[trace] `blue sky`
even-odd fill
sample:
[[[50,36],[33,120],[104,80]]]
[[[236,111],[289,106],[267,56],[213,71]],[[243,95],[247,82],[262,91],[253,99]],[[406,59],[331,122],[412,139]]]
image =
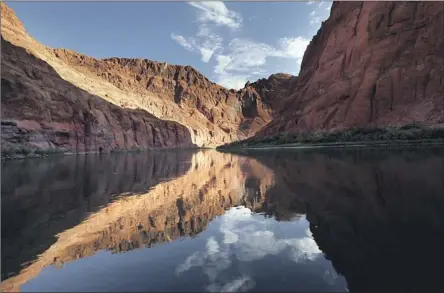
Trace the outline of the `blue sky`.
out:
[[[46,46],[70,49],[97,58],[116,57],[143,58],[172,64],[191,65],[213,81],[229,88],[241,88],[247,80],[252,81],[280,72],[295,74],[299,72],[300,63],[307,45],[320,26],[321,22],[329,16],[331,2],[222,2],[218,1],[202,2],[120,2],[6,2],[15,11],[29,33]]]

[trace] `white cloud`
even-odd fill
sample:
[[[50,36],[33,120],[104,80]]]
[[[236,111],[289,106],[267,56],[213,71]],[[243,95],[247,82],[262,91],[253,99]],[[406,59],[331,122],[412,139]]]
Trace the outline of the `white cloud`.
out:
[[[318,28],[322,21],[328,18],[330,10],[331,10],[332,1],[327,1],[323,2],[318,2],[314,9],[309,15],[309,21],[310,25],[316,27],[316,29]],[[312,2],[310,5],[314,4],[316,2]]]
[[[209,30],[202,30],[197,34],[198,40],[194,38],[186,38],[180,35],[177,35],[173,33],[171,34],[171,38],[188,51],[191,52],[199,52],[201,55],[201,60],[206,63],[209,61],[214,53],[221,48],[222,43],[222,39],[219,35],[210,33]]]
[[[171,38],[184,48],[189,51],[194,51],[194,49],[191,43],[192,42],[187,41],[186,38],[180,35],[177,35],[173,33],[170,34]]]
[[[245,38],[233,38],[225,49],[226,54],[221,54],[222,49],[222,38],[218,35],[214,33],[206,26],[201,26],[196,36],[197,39],[191,38],[186,38],[172,34],[172,38],[182,46],[189,51],[195,51],[200,53],[202,61],[206,63],[210,61],[214,54],[216,61],[214,68],[214,72],[218,83],[228,88],[238,89],[243,87],[248,80],[253,80],[266,73],[267,62],[269,57],[280,58],[288,58],[294,60],[294,68],[298,68],[302,60],[303,55],[308,44],[309,40],[302,37],[291,37],[279,39],[276,46],[272,46]]]
[[[199,252],[195,252],[186,259],[185,262],[180,265],[176,268],[176,274],[180,274],[181,273],[189,270],[193,267],[198,266],[202,266],[204,263],[204,259],[201,257]]]
[[[280,48],[284,55],[285,56],[296,59],[297,59],[298,64],[302,62],[302,58],[308,45],[310,41],[308,39],[301,37],[297,37],[293,38],[282,38],[279,40]]]
[[[215,61],[213,72],[215,81],[224,87],[236,89],[243,88],[246,82],[255,80],[279,71],[285,68],[287,73],[297,74],[306,48],[310,41],[303,37],[288,37],[279,39],[276,44],[272,45],[240,37],[232,39],[228,44],[224,45],[222,37],[217,33],[217,27],[224,26],[233,29],[239,28],[242,23],[242,17],[240,13],[228,9],[222,1],[212,1],[210,2],[189,2],[189,4],[197,9],[198,29],[194,38],[186,38],[172,34],[173,39],[186,49],[200,54],[202,62],[209,63],[214,57]],[[330,2],[312,2],[314,9],[309,16],[309,23],[314,26],[319,23],[329,15],[324,8],[332,6]],[[290,59],[287,64],[276,69],[270,63],[271,58],[277,58],[281,60]]]
[[[235,271],[229,268],[233,265],[238,266],[239,262],[246,262],[257,261],[271,255],[283,254],[284,257],[300,264],[316,261],[322,254],[309,229],[309,223],[303,215],[298,220],[286,223],[288,227],[285,233],[279,232],[281,229],[273,229],[276,224],[275,220],[255,215],[247,207],[230,208],[219,220],[212,223],[219,229],[212,229],[212,236],[208,238],[204,249],[199,249],[188,257],[176,270],[177,275],[199,266],[208,277],[209,285],[205,288],[211,292],[225,292],[246,291],[255,287],[255,280],[245,273],[235,278],[226,279],[225,270]],[[329,271],[325,271],[323,278],[326,283],[335,283],[338,276]],[[325,269],[335,271],[329,264]]]
[[[291,254],[291,259],[296,262],[300,262],[306,260],[314,260],[322,254],[322,252],[319,248],[316,243],[311,237],[305,237],[300,239],[292,239],[287,241],[287,244],[292,247]]]
[[[200,2],[189,2],[190,5],[200,10],[198,17],[198,21],[205,23],[211,22],[216,24],[216,25],[228,27],[232,29],[236,29],[240,27],[242,23],[242,17],[240,13],[230,10],[226,6],[222,1],[204,1]]]
[[[212,57],[214,51],[210,49],[202,47],[201,49],[200,47],[200,52],[202,57],[201,58],[203,62],[207,63],[211,58],[211,55]]]
[[[270,57],[279,58],[289,58],[295,61],[294,67],[297,68],[301,63],[303,55],[310,40],[300,37],[279,39],[276,48],[267,44],[253,41],[249,39],[241,38],[235,38],[229,43],[226,55],[218,54],[216,57],[216,64],[214,68],[214,72],[217,77],[217,82],[225,87],[237,89],[242,88],[248,80],[256,79],[266,72],[267,62]]]
[[[337,273],[333,268],[329,268],[324,272],[323,279],[327,284],[332,285],[337,281],[340,277]]]
[[[219,75],[218,74],[216,82],[221,85],[229,89],[238,89],[243,88],[246,83],[249,79],[249,75],[236,74],[230,73],[224,73]]]
[[[211,29],[205,24],[201,24],[199,27],[199,29],[196,35],[198,36],[205,37],[212,35]]]
[[[222,250],[219,244],[214,237],[210,237],[207,241],[205,249],[203,252],[196,252],[191,255],[180,265],[176,269],[176,274],[180,274],[189,270],[194,267],[204,267],[205,274],[208,276],[210,281],[213,282],[216,278],[219,273],[230,266],[231,262],[228,256],[228,252],[225,246]]]
[[[248,231],[248,229],[241,229],[238,234],[240,236],[240,240],[238,242],[238,248],[236,252],[237,258],[241,261],[252,261],[259,260],[263,258],[268,255],[275,255],[281,252],[287,246],[285,242],[279,241],[276,239],[274,233],[270,231]]]
[[[221,49],[222,43],[222,39],[219,35],[211,33],[209,29],[204,29],[206,30],[200,31],[196,36],[201,37],[201,41],[200,45],[197,45],[201,54],[202,58],[202,61],[206,63],[210,60],[213,54],[220,49]]]
[[[321,19],[316,13],[316,11],[312,11],[310,14],[310,19],[309,21],[310,25],[314,26],[321,23]]]
[[[251,211],[247,208],[231,209],[224,216],[224,220],[220,226],[220,230],[224,236],[224,244],[235,245],[235,253],[238,260],[243,261],[252,261],[259,260],[268,255],[275,255],[284,251],[287,247],[291,248],[291,259],[296,262],[308,260],[314,260],[322,253],[319,249],[316,243],[312,237],[311,231],[307,228],[302,232],[301,237],[286,239],[278,239],[274,233],[266,228],[266,220],[258,219],[253,217]],[[300,220],[305,221],[304,216]],[[234,238],[232,234],[237,235]]]
[[[216,58],[217,65],[215,67],[214,72],[218,74],[222,74],[225,70],[226,67],[231,63],[232,59],[230,56],[222,55],[217,55]]]
[[[333,2],[326,2],[325,9],[326,11],[330,12],[332,5]]]
[[[226,283],[226,284],[222,285],[215,283],[212,284],[207,287],[207,291],[212,292],[243,292],[248,291],[254,287],[255,283],[253,279],[251,277],[247,276],[242,276],[233,280]]]
[[[229,44],[229,49],[231,56],[232,61],[228,65],[226,69],[228,70],[241,71],[250,71],[252,68],[264,65],[267,57],[273,54],[273,48],[265,43],[259,43],[246,39],[234,38]]]
[[[206,247],[209,255],[211,255],[215,254],[219,252],[219,245],[216,240],[212,237],[210,237],[207,241]]]

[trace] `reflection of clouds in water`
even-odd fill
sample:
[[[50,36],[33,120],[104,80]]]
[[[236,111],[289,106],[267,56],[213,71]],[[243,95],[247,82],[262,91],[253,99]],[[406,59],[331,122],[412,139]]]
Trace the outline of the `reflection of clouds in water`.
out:
[[[207,251],[209,255],[213,255],[219,252],[219,245],[215,239],[213,238],[215,237],[210,237],[212,238],[209,238],[206,245]]]
[[[261,259],[268,255],[275,255],[287,248],[291,248],[291,257],[296,263],[305,259],[313,260],[322,253],[319,249],[316,243],[312,238],[311,231],[306,227],[302,238],[277,239],[274,233],[267,229],[267,219],[253,216],[250,210],[246,208],[237,208],[230,210],[224,215],[220,230],[224,236],[224,244],[234,244],[237,258],[241,261],[252,261]],[[299,229],[304,228],[300,225]],[[302,220],[306,219],[302,216]]]
[[[286,247],[285,243],[276,240],[273,232],[269,231],[261,231],[253,232],[246,230],[238,229],[237,231],[240,238],[236,245],[236,254],[237,258],[241,261],[252,261],[261,259],[267,255],[275,255],[282,251]]]
[[[310,261],[314,260],[322,254],[312,237],[304,216],[297,221],[293,222],[289,233],[301,235],[298,237],[278,239],[273,231],[270,231],[271,225],[275,224],[275,220],[269,219],[258,215],[254,216],[248,208],[242,207],[229,209],[220,219],[220,225],[219,230],[222,235],[222,241],[218,242],[214,237],[210,237],[207,241],[205,251],[201,252],[196,252],[187,258],[183,264],[179,265],[176,271],[179,274],[188,270],[194,267],[202,267],[212,283],[207,289],[210,291],[222,291],[231,292],[240,290],[244,291],[254,287],[254,280],[250,277],[243,275],[234,280],[226,282],[217,279],[218,275],[224,270],[230,267],[231,263],[230,255],[235,255],[238,260],[245,262],[259,260],[268,255],[276,255],[289,248],[289,258],[296,262]],[[332,280],[327,275],[327,279]]]
[[[339,276],[333,268],[328,268],[324,273],[323,278],[325,282],[331,285],[335,283],[339,277]]]
[[[291,248],[291,256],[292,260],[296,262],[300,262],[304,260],[314,260],[322,253],[319,249],[316,243],[312,238],[305,237],[301,239],[296,239],[284,240]]]
[[[215,283],[212,284],[207,287],[207,291],[212,292],[236,292],[247,291],[253,288],[255,284],[253,280],[248,276],[242,276],[238,278],[223,285],[222,285]]]
[[[228,230],[227,230],[223,232],[224,234],[224,243],[227,244],[233,244],[237,242],[238,240],[238,235]]]
[[[206,250],[203,252],[195,252],[185,260],[185,262],[177,267],[176,272],[178,274],[189,270],[193,267],[204,267],[204,271],[207,275],[209,277],[210,281],[214,281],[219,273],[230,266],[231,262],[229,259],[227,250],[221,251],[219,245],[216,240],[211,236],[207,241],[206,246]]]

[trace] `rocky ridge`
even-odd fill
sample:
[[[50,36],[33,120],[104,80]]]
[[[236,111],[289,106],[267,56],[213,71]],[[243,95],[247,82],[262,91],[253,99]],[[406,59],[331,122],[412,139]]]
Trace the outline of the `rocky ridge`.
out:
[[[396,126],[406,124],[413,121],[430,126],[442,125],[444,120],[444,40],[441,36],[444,32],[444,3],[440,2],[333,2],[330,17],[326,20],[310,43],[304,55],[297,83],[285,105],[273,121],[260,131],[259,135],[271,135],[281,132],[289,132],[344,129],[354,126]]]
[[[117,58],[95,59],[69,50],[48,48],[31,38],[13,12],[2,1],[2,37],[13,45],[21,48],[38,60],[46,62],[60,78],[87,93],[125,110],[141,109],[148,112],[151,120],[179,122],[157,127],[156,134],[130,134],[127,126],[118,126],[112,123],[109,129],[117,128],[117,138],[94,142],[74,126],[70,126],[69,142],[60,144],[59,139],[50,138],[42,139],[42,133],[33,128],[36,124],[46,129],[42,122],[48,118],[35,113],[30,127],[23,116],[15,108],[20,102],[10,106],[2,100],[3,108],[17,116],[8,117],[1,126],[8,135],[2,141],[18,146],[65,148],[76,152],[150,147],[215,146],[247,138],[254,135],[272,135],[283,132],[338,130],[356,126],[397,126],[415,122],[430,126],[441,126],[444,122],[444,41],[440,37],[444,23],[444,4],[439,2],[382,2],[333,2],[330,18],[324,22],[306,50],[298,77],[284,74],[273,74],[269,78],[246,84],[244,88],[238,91],[225,89],[212,82],[190,66],[181,66],[141,59]],[[96,132],[109,137],[115,136],[99,118]],[[25,84],[31,85],[39,72],[24,69],[29,78]],[[163,133],[156,143],[146,143],[159,133]],[[23,64],[10,62],[10,69],[5,67],[5,72]],[[53,125],[51,137],[58,132],[58,125]],[[70,102],[61,101],[56,108],[61,108]],[[29,133],[40,138],[28,139]],[[50,81],[43,88],[51,88]],[[89,124],[81,118],[81,125]],[[61,87],[53,92],[62,92]]]
[[[114,150],[122,150],[144,148],[193,147],[190,135],[186,127],[176,122],[160,120],[142,109],[123,109],[98,97],[78,88],[60,77],[47,63],[30,54],[24,49],[13,45],[2,38],[2,74],[1,78],[2,94],[1,122],[2,136],[2,153],[22,148],[26,149],[55,150],[70,152],[108,152]]]
[[[168,140],[168,136],[173,137],[188,136],[181,131],[166,129],[165,146],[215,146],[251,136],[271,120],[274,113],[275,100],[280,96],[273,91],[264,91],[263,88],[273,89],[274,76],[269,77],[269,84],[263,81],[260,85],[256,83],[238,91],[226,89],[212,82],[190,66],[180,66],[143,59],[117,58],[96,59],[69,50],[48,48],[31,37],[13,11],[2,2],[2,37],[14,46],[23,48],[33,58],[47,63],[59,77],[85,93],[95,96],[126,110],[140,109],[146,111],[159,120],[173,121],[185,126],[191,138],[191,144],[184,138],[181,142]],[[79,148],[72,144],[67,147],[74,151],[97,150],[98,144],[92,145],[87,142],[85,147]],[[292,80],[291,76],[283,75],[276,79],[277,85]],[[27,83],[31,84],[39,73],[35,70],[30,73]],[[121,147],[121,143],[107,143],[109,146],[99,146],[106,149],[116,149],[115,145]],[[5,71],[18,69],[23,63],[10,64],[10,69],[5,67]],[[36,116],[33,124],[38,124],[46,118]],[[18,121],[24,120],[25,117],[16,116],[8,118]],[[58,87],[53,92],[67,92],[65,89]],[[152,146],[134,142],[135,147]],[[52,88],[49,84],[54,77],[55,73],[44,88]],[[11,111],[6,100],[4,107]],[[40,147],[40,145],[31,142],[31,146]],[[122,146],[129,149],[133,144]],[[20,135],[19,130],[14,130],[16,135]],[[259,95],[257,88],[263,96]],[[27,131],[32,129],[22,128]]]

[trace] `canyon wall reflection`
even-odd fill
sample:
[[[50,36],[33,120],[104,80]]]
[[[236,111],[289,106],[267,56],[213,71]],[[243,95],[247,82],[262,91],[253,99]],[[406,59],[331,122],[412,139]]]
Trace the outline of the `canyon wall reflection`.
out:
[[[444,253],[441,248],[444,244],[444,150],[413,150],[409,151],[338,151],[295,152],[291,151],[248,153],[244,156],[207,151],[193,152],[161,152],[99,156],[64,157],[44,162],[37,160],[9,162],[2,165],[2,281],[2,291],[18,291],[21,285],[33,278],[45,267],[67,263],[90,256],[101,250],[121,253],[134,249],[172,241],[181,237],[194,237],[206,229],[208,223],[231,207],[241,205],[279,221],[290,221],[304,214],[310,223],[310,229],[319,248],[333,264],[337,272],[344,275],[351,291],[378,289],[435,289],[444,287],[443,274]]]
[[[204,230],[210,221],[232,206],[245,205],[253,210],[260,209],[260,197],[272,183],[272,172],[255,160],[211,151],[192,152],[171,151],[119,155],[66,157],[44,162],[38,160],[5,163],[2,167],[2,261],[2,280],[9,275],[17,274],[2,282],[2,291],[18,291],[21,285],[38,274],[45,266],[58,265],[89,256],[100,250],[106,249],[115,252],[122,252],[163,242],[168,242],[183,236],[193,236]],[[251,186],[243,184],[250,181],[256,183]]]
[[[444,149],[400,150],[384,151],[378,150],[295,152],[255,152],[249,154],[273,170],[276,184],[266,193],[265,211],[281,219],[289,219],[297,213],[305,213],[310,223],[310,229],[319,247],[332,262],[337,272],[345,276],[350,291],[411,291],[444,289],[444,253],[442,247],[444,247]]]

